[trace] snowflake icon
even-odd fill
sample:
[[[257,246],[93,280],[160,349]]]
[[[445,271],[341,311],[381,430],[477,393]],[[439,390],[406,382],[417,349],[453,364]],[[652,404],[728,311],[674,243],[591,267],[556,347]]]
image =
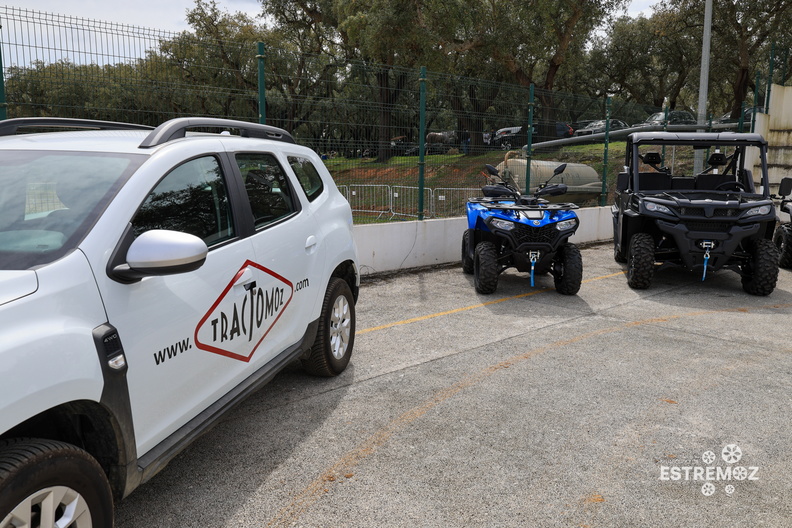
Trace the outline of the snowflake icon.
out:
[[[707,451],[703,453],[702,458],[703,462],[708,465],[712,464],[715,461],[716,457],[715,453],[711,451]]]
[[[711,482],[707,482],[702,486],[701,490],[702,494],[706,496],[710,496],[714,494],[716,489],[714,484],[711,483]]]
[[[747,478],[748,474],[748,470],[744,467],[739,466],[734,468],[732,472],[732,475],[734,479],[741,481]]]
[[[742,458],[742,454],[741,450],[739,446],[735,444],[728,444],[723,448],[722,453],[722,458],[726,463],[731,464],[738,462]]]
[[[735,491],[735,487],[732,485],[727,485],[724,489],[725,493],[728,495],[732,495]]]

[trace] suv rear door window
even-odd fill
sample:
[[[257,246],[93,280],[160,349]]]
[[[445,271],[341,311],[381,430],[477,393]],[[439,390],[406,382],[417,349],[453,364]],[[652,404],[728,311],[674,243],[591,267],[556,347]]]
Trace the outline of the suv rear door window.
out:
[[[259,228],[291,215],[296,209],[292,191],[286,175],[274,156],[270,154],[237,154],[236,158],[248,196],[254,217],[255,228]]]

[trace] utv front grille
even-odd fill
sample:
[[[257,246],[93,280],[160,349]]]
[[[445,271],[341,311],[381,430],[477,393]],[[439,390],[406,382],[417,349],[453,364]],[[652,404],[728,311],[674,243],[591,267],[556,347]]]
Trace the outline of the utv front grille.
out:
[[[733,224],[725,222],[685,222],[684,224],[688,229],[689,231],[710,232],[728,232],[730,228]]]
[[[688,216],[705,217],[706,215],[705,209],[700,207],[679,207],[679,213],[683,216]],[[733,218],[739,216],[741,210],[733,208],[715,208],[713,214],[714,217],[722,217]]]
[[[531,243],[546,243],[551,244],[555,239],[559,231],[552,225],[548,225],[541,227],[532,227],[520,224],[512,232],[518,244]]]

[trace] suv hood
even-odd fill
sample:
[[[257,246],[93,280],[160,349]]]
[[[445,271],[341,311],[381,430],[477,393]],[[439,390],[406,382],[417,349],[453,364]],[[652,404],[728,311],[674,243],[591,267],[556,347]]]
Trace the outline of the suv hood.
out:
[[[34,293],[38,288],[38,279],[35,271],[29,270],[23,270],[19,271],[0,271],[0,305],[8,303],[20,298]]]

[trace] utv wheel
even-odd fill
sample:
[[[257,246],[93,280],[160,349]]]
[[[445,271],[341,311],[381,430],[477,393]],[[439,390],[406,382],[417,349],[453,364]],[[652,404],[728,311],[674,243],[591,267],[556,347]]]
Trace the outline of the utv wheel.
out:
[[[107,478],[97,461],[86,452],[72,445],[57,441],[25,439],[0,441],[0,528],[23,526],[33,528],[37,527],[100,528],[113,527],[113,498]]]
[[[778,276],[779,252],[775,244],[771,240],[762,239],[755,242],[751,251],[751,258],[749,262],[742,267],[742,284],[744,291],[752,295],[763,296],[769,295],[775,288]]]
[[[614,260],[618,263],[627,263],[628,261],[627,257],[625,256],[624,252],[616,248],[615,241],[614,242],[614,248],[613,252]]]
[[[497,248],[493,243],[484,241],[478,244],[475,249],[474,258],[474,284],[477,292],[483,294],[489,294],[494,293],[497,287],[498,277]]]
[[[302,360],[303,368],[308,372],[315,375],[329,377],[335,376],[343,372],[349,363],[353,348],[355,331],[355,314],[354,299],[348,284],[344,280],[337,278],[331,278],[324,299],[316,338],[308,357]]]
[[[462,268],[464,273],[469,274],[474,274],[474,260],[470,255],[470,251],[472,239],[472,233],[470,229],[468,229],[463,233],[461,254]]]
[[[779,266],[786,269],[792,268],[792,225],[786,224],[778,227],[774,234],[773,241],[779,252]]]
[[[645,233],[637,233],[630,239],[627,276],[629,286],[634,289],[647,289],[651,284],[654,271],[654,254],[655,246],[653,237],[649,234]]]
[[[579,290],[581,285],[583,270],[582,257],[580,251],[577,246],[571,243],[567,243],[559,248],[556,253],[553,263],[553,270],[554,282],[557,292],[566,295],[575,295]]]

